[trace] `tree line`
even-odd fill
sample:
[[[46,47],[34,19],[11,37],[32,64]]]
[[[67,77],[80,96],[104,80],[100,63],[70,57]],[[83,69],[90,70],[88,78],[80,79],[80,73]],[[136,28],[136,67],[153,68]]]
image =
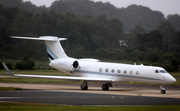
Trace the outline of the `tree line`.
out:
[[[139,5],[131,5],[125,8],[124,7],[120,8],[118,8],[114,6],[108,2],[103,3],[102,1],[95,2],[91,0],[57,0],[52,3],[50,7],[40,6],[39,7],[35,5],[28,1],[18,0],[0,0],[0,4],[1,4],[6,7],[16,7],[27,10],[29,12],[33,14],[47,12],[52,9],[57,13],[65,13],[67,12],[72,13],[79,16],[80,17],[84,17],[88,14],[95,18],[103,14],[107,16],[108,19],[112,19],[115,18],[123,22],[124,30],[130,30],[134,28],[134,25],[140,22],[142,26],[143,27],[147,30],[149,31],[156,29],[156,27],[160,25],[162,22],[169,21],[175,26],[177,30],[180,30],[180,15],[176,14],[172,15],[167,15],[167,19],[162,12],[158,11],[154,11],[151,9],[147,7]]]

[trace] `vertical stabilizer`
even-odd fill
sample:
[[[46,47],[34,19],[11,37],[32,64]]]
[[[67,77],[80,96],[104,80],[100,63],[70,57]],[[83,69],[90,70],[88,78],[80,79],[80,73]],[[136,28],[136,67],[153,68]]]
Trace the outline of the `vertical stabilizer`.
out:
[[[68,57],[64,51],[60,43],[60,41],[65,40],[67,39],[65,38],[60,38],[52,36],[42,36],[38,38],[30,37],[24,37],[10,36],[13,38],[24,39],[37,40],[41,40],[45,41],[45,43],[48,55],[50,61],[50,63],[52,59],[53,60],[62,58],[66,58]]]
[[[55,41],[46,41],[45,39],[45,43],[48,55],[50,61],[53,60],[61,58],[66,58],[67,56],[62,47],[60,43],[60,41],[65,40],[67,39],[65,38],[57,38],[57,40]],[[39,37],[42,38],[47,38],[45,37]]]

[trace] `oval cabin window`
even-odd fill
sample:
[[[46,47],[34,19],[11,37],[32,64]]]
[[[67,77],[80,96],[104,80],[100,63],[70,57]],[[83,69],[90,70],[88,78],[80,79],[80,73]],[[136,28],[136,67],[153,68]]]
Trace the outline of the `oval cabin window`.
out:
[[[109,72],[109,71],[108,67],[105,71],[105,72]]]
[[[130,71],[130,74],[133,74],[133,71]]]
[[[121,70],[116,71],[119,73],[121,73]]]
[[[98,70],[101,72],[104,70],[101,68]]]
[[[139,75],[139,71],[138,72],[137,70],[136,75]]]
[[[126,72],[128,71],[124,70],[124,74],[128,73]]]

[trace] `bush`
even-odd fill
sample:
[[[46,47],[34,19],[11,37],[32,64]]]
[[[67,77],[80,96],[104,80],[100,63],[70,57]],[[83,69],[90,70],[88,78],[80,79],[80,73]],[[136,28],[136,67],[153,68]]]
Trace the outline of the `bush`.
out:
[[[33,68],[35,65],[34,61],[32,60],[28,60],[26,64],[25,65],[27,70],[33,70]]]
[[[15,66],[16,69],[23,70],[33,70],[33,68],[35,65],[35,64],[33,60],[28,60],[27,62],[23,61],[17,62]]]
[[[21,62],[17,62],[15,65],[15,68],[21,70],[25,70],[25,65],[23,61],[19,61]]]
[[[25,55],[23,59],[23,61],[17,62],[15,66],[16,69],[23,70],[33,70],[33,68],[35,65],[34,61],[31,59],[29,59],[28,55]]]

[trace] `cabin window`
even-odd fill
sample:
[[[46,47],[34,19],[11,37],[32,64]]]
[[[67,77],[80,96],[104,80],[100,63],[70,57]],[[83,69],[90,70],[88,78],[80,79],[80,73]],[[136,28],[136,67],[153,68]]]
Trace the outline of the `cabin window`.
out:
[[[101,72],[104,70],[101,68],[98,70]]]
[[[155,73],[159,73],[158,69],[157,71],[156,69]]]
[[[124,74],[128,73],[126,72],[128,71],[124,70]]]
[[[130,71],[130,74],[133,74],[133,71]]]
[[[109,71],[108,67],[106,70],[105,68],[105,72],[109,72]]]
[[[113,69],[110,71],[113,73],[116,71]]]
[[[119,73],[121,73],[121,70],[116,71]]]
[[[164,70],[158,70],[162,73],[166,73],[166,71]]]
[[[139,75],[139,71],[138,72],[137,70],[136,75]]]

